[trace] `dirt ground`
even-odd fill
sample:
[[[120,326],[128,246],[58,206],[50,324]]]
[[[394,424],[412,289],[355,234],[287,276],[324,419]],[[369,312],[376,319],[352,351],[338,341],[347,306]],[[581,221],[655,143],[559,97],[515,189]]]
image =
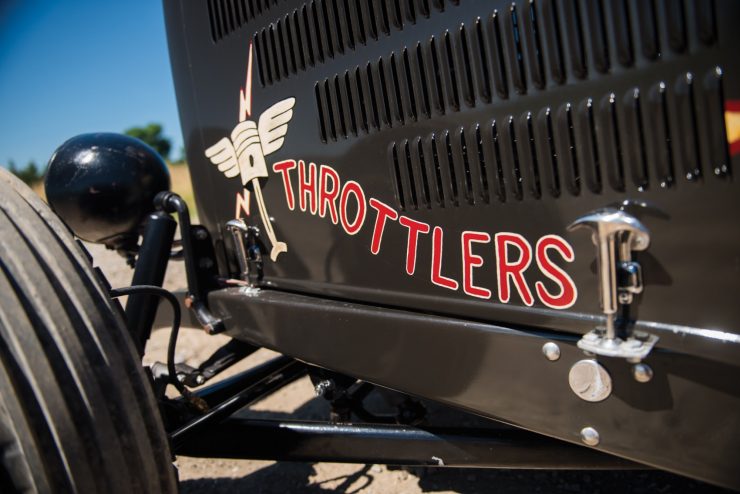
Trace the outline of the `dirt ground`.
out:
[[[539,471],[424,468],[401,468],[378,465],[319,463],[301,463],[243,460],[210,459],[179,457],[177,463],[183,493],[303,493],[335,492],[356,494],[387,493],[494,493],[504,494],[525,493],[683,493],[726,492],[707,485],[665,473],[652,471]],[[303,419],[325,420],[329,411],[323,399],[315,398],[309,379],[304,377],[240,413],[247,416],[260,417],[299,417]],[[184,329],[178,342],[176,360],[196,366],[228,339],[221,336],[208,336],[200,330]],[[99,266],[103,269],[113,287],[128,286],[132,272],[118,255],[99,246],[91,245],[90,250]],[[164,360],[168,330],[164,328],[155,331],[147,347],[145,363]],[[182,263],[170,263],[165,284],[167,289],[177,289],[186,286]],[[268,350],[261,350],[227,372],[229,376],[276,355]]]

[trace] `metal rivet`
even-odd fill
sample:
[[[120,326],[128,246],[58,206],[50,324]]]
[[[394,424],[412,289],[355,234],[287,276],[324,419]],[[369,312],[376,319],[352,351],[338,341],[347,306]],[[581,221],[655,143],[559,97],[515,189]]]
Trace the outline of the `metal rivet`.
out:
[[[548,342],[543,345],[542,350],[543,353],[549,361],[557,361],[560,357],[560,351],[559,347],[556,343],[552,342]]]
[[[584,444],[591,446],[597,446],[600,441],[600,437],[598,431],[591,427],[584,427],[580,432],[581,439]]]
[[[634,379],[638,382],[643,383],[647,383],[652,379],[653,375],[653,371],[649,365],[642,363],[636,363],[632,368],[632,372]]]
[[[604,400],[609,397],[612,391],[612,380],[607,370],[594,359],[585,359],[575,363],[571,368],[568,377],[570,386],[572,390],[577,396],[586,401],[593,402],[599,402]]]

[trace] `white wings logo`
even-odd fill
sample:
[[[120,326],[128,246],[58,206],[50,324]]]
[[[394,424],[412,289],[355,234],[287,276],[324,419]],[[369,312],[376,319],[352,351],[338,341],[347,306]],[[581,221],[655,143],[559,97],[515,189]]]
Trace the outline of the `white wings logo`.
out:
[[[228,179],[240,176],[244,188],[250,181],[258,206],[260,215],[272,247],[270,257],[274,262],[280,253],[287,252],[287,243],[277,241],[263,198],[259,179],[269,177],[265,157],[281,148],[284,142],[289,123],[292,118],[295,98],[287,98],[271,106],[260,115],[257,122],[247,119],[251,113],[251,93],[252,47],[250,43],[246,87],[240,93],[240,120],[231,133],[230,137],[224,137],[205,151],[205,155]]]

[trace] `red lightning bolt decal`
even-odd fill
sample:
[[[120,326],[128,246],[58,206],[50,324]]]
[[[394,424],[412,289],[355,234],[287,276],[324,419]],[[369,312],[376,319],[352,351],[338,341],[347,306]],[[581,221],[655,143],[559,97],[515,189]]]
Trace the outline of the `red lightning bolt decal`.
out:
[[[253,53],[252,42],[250,42],[249,49],[249,53],[245,87],[240,88],[240,110],[239,121],[242,122],[246,120],[251,114],[252,86],[252,71]]]

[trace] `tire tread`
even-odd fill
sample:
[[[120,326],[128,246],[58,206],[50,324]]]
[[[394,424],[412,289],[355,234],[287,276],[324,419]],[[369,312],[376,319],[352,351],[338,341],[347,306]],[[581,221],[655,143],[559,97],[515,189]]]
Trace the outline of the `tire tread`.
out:
[[[8,247],[0,256],[0,292],[4,294],[0,307],[0,361],[0,390],[3,396],[19,397],[9,400],[14,426],[18,417],[29,417],[29,421],[20,420],[13,434],[17,439],[34,430],[30,441],[15,441],[27,460],[23,467],[0,458],[4,466],[14,465],[9,474],[23,479],[22,469],[37,473],[39,461],[30,450],[43,451],[44,474],[39,482],[53,486],[54,491],[67,491],[60,476],[60,463],[72,492],[176,492],[176,483],[168,444],[154,398],[124,324],[86,253],[78,244],[63,224],[35,194],[7,173],[0,171],[0,238]],[[16,327],[32,331],[14,331]],[[38,426],[46,421],[46,430]]]

